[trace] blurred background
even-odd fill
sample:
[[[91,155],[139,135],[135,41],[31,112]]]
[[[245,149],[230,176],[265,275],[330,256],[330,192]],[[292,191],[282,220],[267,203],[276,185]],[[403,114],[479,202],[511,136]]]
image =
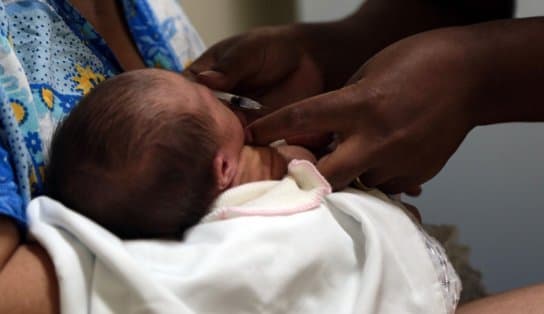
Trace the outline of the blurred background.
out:
[[[497,292],[544,281],[544,229],[542,225],[544,221],[544,124],[527,124],[517,123],[478,128],[471,132],[463,144],[440,174],[424,186],[424,192],[421,197],[409,200],[421,210],[426,223],[456,224],[459,228],[461,241],[472,248],[471,263],[482,271],[484,283],[490,292]],[[356,9],[364,1],[360,0],[203,0],[180,0],[185,10],[207,45],[255,26],[288,23],[295,21],[323,21],[341,18]],[[544,0],[519,0],[516,15],[522,17],[544,15]]]

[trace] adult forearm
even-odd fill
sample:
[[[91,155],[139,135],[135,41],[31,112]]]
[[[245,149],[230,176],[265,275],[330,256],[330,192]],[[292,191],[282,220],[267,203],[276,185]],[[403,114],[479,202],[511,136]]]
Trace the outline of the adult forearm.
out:
[[[544,97],[542,93],[544,82],[544,24],[544,18],[531,18],[533,19],[505,20],[479,24],[461,28],[467,39],[467,59],[477,70],[479,86],[474,87],[474,93],[473,102],[468,104],[473,113],[474,125],[482,125],[494,123],[520,121],[544,121]]]
[[[20,243],[19,233],[15,224],[10,218],[0,215],[0,275],[4,267],[12,256]]]
[[[37,313],[60,313],[59,294],[59,289],[53,264],[47,253],[42,247],[35,243],[19,245],[16,250],[0,274],[0,313],[22,313],[26,314]]]
[[[52,262],[43,248],[35,243],[21,244],[18,230],[14,222],[9,218],[0,216],[0,313],[59,313],[59,305],[58,287]]]
[[[513,0],[482,0],[478,1],[430,0],[368,0],[354,14],[340,21],[325,23],[298,24],[294,26],[295,33],[319,66],[326,81],[326,90],[334,89],[343,85],[354,71],[376,53],[393,42],[413,34],[437,28],[456,25],[462,25],[512,16],[513,6]]]
[[[485,298],[461,307],[456,312],[456,314],[530,314],[543,313],[544,311],[544,285],[539,285],[516,290],[493,296]]]

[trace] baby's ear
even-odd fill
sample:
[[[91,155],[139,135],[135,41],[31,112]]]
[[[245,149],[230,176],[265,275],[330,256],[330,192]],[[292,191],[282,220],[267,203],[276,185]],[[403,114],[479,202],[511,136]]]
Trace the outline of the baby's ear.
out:
[[[216,154],[214,159],[213,164],[216,180],[217,180],[216,185],[219,191],[222,191],[229,188],[234,179],[236,175],[237,165],[237,160],[224,153],[220,151]]]

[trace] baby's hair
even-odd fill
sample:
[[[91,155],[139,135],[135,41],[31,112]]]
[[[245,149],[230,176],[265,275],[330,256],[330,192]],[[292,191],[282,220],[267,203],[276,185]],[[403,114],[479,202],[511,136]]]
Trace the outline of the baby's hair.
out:
[[[164,75],[178,75],[162,70],[147,70],[130,71],[117,76],[99,85],[82,100],[56,130],[51,145],[49,158],[46,169],[46,194],[97,222],[122,238],[176,237],[195,224],[205,215],[216,194],[215,177],[213,169],[213,161],[218,145],[216,141],[214,120],[202,110],[189,112],[173,109],[184,101],[179,92]]]

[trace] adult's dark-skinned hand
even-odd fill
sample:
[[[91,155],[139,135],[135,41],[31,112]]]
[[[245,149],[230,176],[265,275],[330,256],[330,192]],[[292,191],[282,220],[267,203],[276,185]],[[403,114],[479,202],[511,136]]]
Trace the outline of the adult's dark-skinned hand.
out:
[[[333,152],[319,160],[318,168],[336,189],[343,188],[359,174],[362,182],[369,187],[378,187],[388,193],[413,192],[423,183],[436,175],[460,144],[473,125],[468,109],[477,99],[477,74],[471,64],[471,56],[474,52],[467,49],[464,37],[455,29],[446,29],[419,34],[400,41],[388,47],[367,62],[352,78],[346,86],[340,89],[295,103],[256,121],[249,126],[254,143],[265,144],[279,138],[318,132],[334,132],[337,136],[337,147]]]
[[[192,64],[185,73],[211,88],[236,92],[256,98],[265,104],[278,108],[304,98],[342,86],[356,69],[379,51],[396,41],[416,33],[447,26],[470,24],[481,21],[507,17],[512,14],[512,0],[453,0],[441,1],[415,0],[398,1],[394,0],[367,0],[352,14],[341,20],[321,23],[300,23],[282,26],[256,28],[244,34],[225,39],[214,45]]]
[[[356,12],[346,19],[330,23],[304,24],[256,29],[248,33],[225,40],[213,46],[190,66],[186,74],[195,77],[200,82],[212,88],[235,92],[258,99],[273,110],[322,91],[338,88],[360,64],[389,44],[408,35],[434,28],[457,24],[470,23],[511,14],[511,0],[496,1],[487,3],[475,2],[476,10],[469,10],[473,2],[453,2],[447,7],[432,2],[415,0],[407,1],[395,1],[369,0]],[[348,116],[345,120],[335,118],[333,110],[315,108],[316,119],[310,117],[302,119],[319,123],[319,119],[342,125],[338,127],[316,125],[297,130],[284,121],[276,125],[271,121],[279,121],[281,116],[293,115],[292,108],[258,122],[253,126],[257,140],[264,144],[270,139],[287,138],[292,143],[322,145],[322,141],[315,141],[315,134],[327,134],[327,130],[345,130],[339,133],[342,145],[329,158],[320,160],[320,167],[338,189],[360,172],[365,172],[364,181],[370,185],[379,185],[389,191],[403,190],[416,195],[419,191],[418,184],[407,184],[412,181],[418,182],[433,175],[415,176],[404,175],[401,181],[394,173],[398,172],[394,169],[387,171],[382,170],[389,161],[383,160],[381,165],[378,161],[354,160],[362,156],[377,158],[378,152],[360,152],[341,167],[345,153],[355,153],[354,148],[348,149],[355,141],[353,130],[348,130],[347,121],[361,122],[363,118],[351,116],[356,112],[341,106],[337,110]],[[352,94],[354,101],[357,92],[364,94],[367,99],[390,93],[385,83],[392,85],[394,91],[396,82],[379,82],[379,74],[384,70],[394,69],[395,65],[382,64],[388,62],[384,55],[382,62],[373,61],[366,64],[383,63],[367,77],[375,79],[376,83],[367,83],[365,79],[361,80],[363,88],[353,87],[345,95],[343,90],[316,98],[328,103],[327,98],[339,98],[332,101],[338,102]],[[305,112],[299,102],[295,107],[294,115]],[[300,103],[319,104],[319,100],[309,100]],[[293,141],[293,135],[302,135],[302,140]],[[370,133],[359,141],[369,142]],[[369,145],[364,148],[378,150],[374,145]],[[382,117],[375,121],[386,120],[394,117]],[[468,12],[486,12],[486,14],[473,14]],[[364,67],[360,74],[367,75]],[[258,116],[248,117],[250,122]],[[381,107],[387,106],[385,98]],[[420,110],[424,110],[425,104],[421,104]],[[402,83],[401,72],[398,83]],[[404,108],[411,112],[416,109]]]
[[[267,107],[259,112],[243,111],[243,123],[250,122],[283,106],[323,92],[324,85],[322,73],[299,39],[295,28],[288,26],[258,28],[243,34],[226,39],[212,46],[185,71],[185,75],[213,89],[231,91],[256,99]],[[330,137],[326,134],[306,134],[302,136],[288,139],[289,143],[302,145],[319,149],[328,142]]]
[[[257,114],[246,114],[246,120],[251,121],[276,109],[313,95],[341,87],[359,66],[385,47],[394,42],[409,35],[436,28],[452,25],[468,24],[490,19],[509,16],[512,11],[512,0],[446,1],[446,3],[422,0],[391,1],[377,0],[368,0],[351,15],[341,20],[322,23],[303,23],[272,27],[258,28],[244,34],[226,39],[213,46],[191,65],[184,73],[211,88],[239,93],[256,99],[267,105],[270,110]],[[314,147],[321,146],[329,140],[328,134],[321,133],[295,138],[289,137],[288,142]]]
[[[188,68],[186,75],[192,76],[198,81],[214,89],[236,92],[256,99],[272,109],[315,95],[323,91],[323,80],[320,70],[297,38],[292,28],[286,27],[270,27],[258,28],[244,34],[229,38],[216,44],[209,49]]]

